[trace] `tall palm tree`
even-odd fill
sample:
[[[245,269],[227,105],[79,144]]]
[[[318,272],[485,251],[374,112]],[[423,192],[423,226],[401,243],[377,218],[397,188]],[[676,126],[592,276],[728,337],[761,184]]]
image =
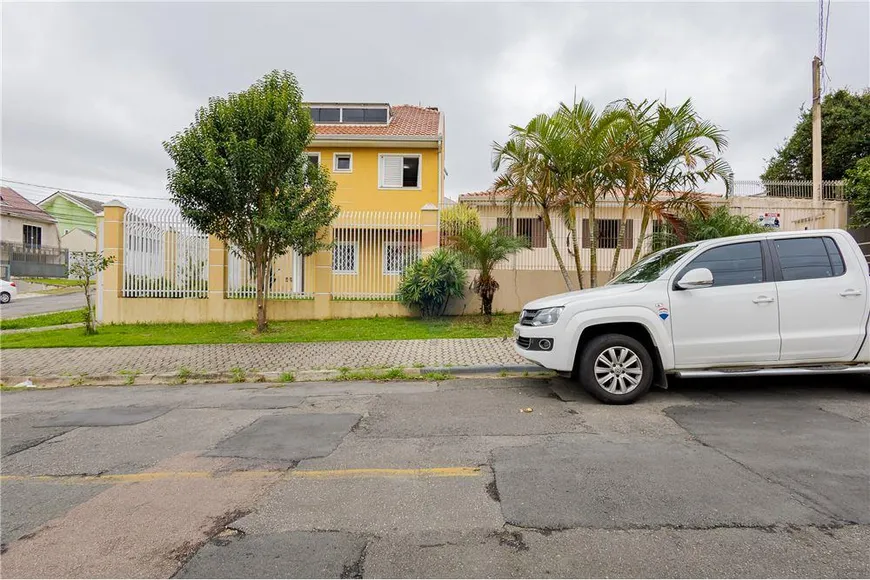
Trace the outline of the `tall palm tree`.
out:
[[[572,219],[578,205],[587,210],[589,222],[590,272],[590,286],[597,287],[598,264],[597,253],[598,247],[597,206],[601,199],[616,192],[619,185],[619,175],[633,173],[635,160],[631,154],[626,135],[629,118],[625,111],[615,107],[608,107],[601,114],[596,113],[593,104],[585,99],[570,106],[562,103],[554,116],[554,121],[561,127],[562,147],[555,156],[565,194],[561,199],[564,211],[570,212]],[[573,219],[575,228],[574,245],[575,256],[579,256],[576,232],[576,219]]]
[[[507,260],[509,256],[518,251],[529,247],[529,241],[524,237],[516,237],[498,228],[484,232],[480,228],[470,227],[449,238],[448,245],[461,254],[472,268],[479,272],[472,283],[472,290],[481,297],[481,312],[486,316],[487,321],[491,320],[493,298],[499,286],[492,274],[495,267],[499,262]]]
[[[492,189],[495,194],[504,194],[510,212],[514,206],[530,206],[535,208],[541,217],[549,240],[567,289],[572,289],[568,272],[553,233],[552,220],[553,212],[558,210],[560,193],[559,176],[538,144],[541,140],[540,135],[545,134],[552,129],[548,115],[538,115],[525,126],[512,126],[509,139],[503,144],[493,143],[492,167],[495,172],[501,171],[494,183]]]
[[[621,106],[635,118],[638,141],[637,154],[640,177],[637,192],[637,204],[643,208],[639,239],[643,241],[646,237],[651,216],[665,219],[683,209],[693,207],[703,213],[710,209],[696,192],[698,185],[720,177],[730,189],[730,166],[720,156],[728,144],[724,130],[699,116],[689,99],[679,106],[671,108],[659,102],[634,104],[626,98]],[[641,257],[643,243],[639,243],[634,253],[632,264]]]

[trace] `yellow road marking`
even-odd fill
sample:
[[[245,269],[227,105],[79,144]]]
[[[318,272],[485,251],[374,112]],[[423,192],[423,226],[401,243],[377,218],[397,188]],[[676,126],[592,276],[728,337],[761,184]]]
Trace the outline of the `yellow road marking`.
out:
[[[381,468],[330,470],[294,470],[287,473],[287,477],[294,478],[349,478],[372,477],[472,477],[480,475],[480,467],[443,467],[437,468],[401,469]]]
[[[287,479],[305,478],[318,479],[363,478],[441,477],[475,477],[480,475],[480,467],[442,467],[438,468],[413,468],[409,469],[375,468],[342,469],[334,470],[307,470],[273,471],[265,470],[237,471],[226,473],[216,473],[204,471],[152,472],[125,474],[83,475],[66,475],[62,476],[44,475],[0,475],[0,481],[20,481],[70,483],[134,483],[174,479],[235,478],[266,478],[271,477]]]

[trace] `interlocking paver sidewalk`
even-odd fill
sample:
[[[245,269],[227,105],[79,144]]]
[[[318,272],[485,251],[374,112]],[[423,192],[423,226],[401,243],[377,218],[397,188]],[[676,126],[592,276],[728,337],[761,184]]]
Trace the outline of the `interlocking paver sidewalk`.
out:
[[[192,345],[125,347],[17,349],[6,349],[0,352],[0,373],[4,377],[35,375],[45,376],[71,374],[97,375],[114,374],[120,371],[137,371],[143,373],[172,373],[184,367],[196,372],[226,372],[236,367],[259,372],[375,367],[408,367],[420,364],[429,367],[454,366],[494,366],[517,365],[527,362],[514,352],[512,340],[501,338],[480,339],[449,339],[306,343]]]

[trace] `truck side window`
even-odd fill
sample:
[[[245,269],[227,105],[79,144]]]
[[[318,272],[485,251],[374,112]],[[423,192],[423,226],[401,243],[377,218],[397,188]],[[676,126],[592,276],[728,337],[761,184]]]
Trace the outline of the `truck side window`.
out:
[[[713,287],[763,283],[763,267],[761,246],[759,242],[746,242],[717,247],[709,250],[701,254],[686,266],[678,276],[677,279],[690,270],[697,268],[707,268],[712,272],[714,281]]]
[[[845,266],[841,255],[834,241],[827,237],[803,237],[790,239],[780,239],[775,241],[775,245],[781,267],[783,280],[788,281],[834,277],[845,274]]]

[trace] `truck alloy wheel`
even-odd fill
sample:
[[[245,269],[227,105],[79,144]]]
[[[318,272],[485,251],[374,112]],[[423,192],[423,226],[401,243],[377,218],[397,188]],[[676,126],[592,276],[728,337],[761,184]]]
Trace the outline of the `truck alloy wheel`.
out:
[[[579,376],[581,385],[591,394],[600,400],[609,403],[630,403],[642,397],[650,388],[654,372],[654,364],[648,351],[640,342],[629,336],[618,334],[607,334],[592,339],[583,350],[580,361]]]

